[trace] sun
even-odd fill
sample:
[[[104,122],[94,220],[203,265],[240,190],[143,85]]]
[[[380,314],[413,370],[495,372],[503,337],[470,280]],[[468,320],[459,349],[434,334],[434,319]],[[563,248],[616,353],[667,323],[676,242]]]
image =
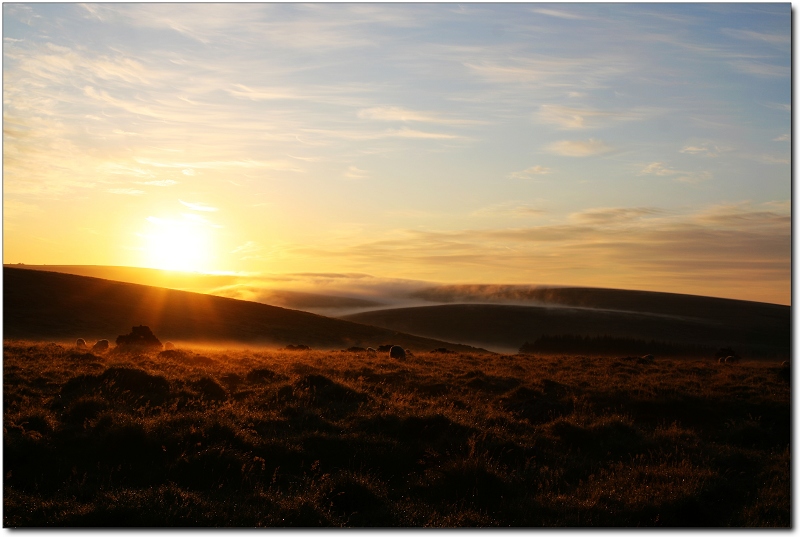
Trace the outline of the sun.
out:
[[[211,258],[211,240],[208,227],[189,220],[173,220],[150,217],[146,220],[152,224],[146,233],[141,235],[145,240],[144,249],[147,265],[154,268],[179,271],[208,271]]]

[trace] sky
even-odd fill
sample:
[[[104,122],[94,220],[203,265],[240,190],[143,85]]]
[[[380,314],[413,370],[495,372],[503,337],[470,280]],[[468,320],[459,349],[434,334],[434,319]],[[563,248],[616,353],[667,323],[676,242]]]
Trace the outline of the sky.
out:
[[[360,281],[572,285],[676,292],[790,304],[791,295],[791,3],[718,4],[391,4],[77,4],[3,3],[3,263],[133,266],[250,275],[257,281],[356,282]]]

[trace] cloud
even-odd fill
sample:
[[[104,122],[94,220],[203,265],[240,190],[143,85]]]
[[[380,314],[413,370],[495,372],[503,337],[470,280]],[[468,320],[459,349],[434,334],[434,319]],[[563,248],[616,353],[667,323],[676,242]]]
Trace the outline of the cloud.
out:
[[[343,175],[346,179],[355,180],[360,180],[365,179],[369,177],[369,173],[365,170],[360,169],[355,166],[349,166]]]
[[[137,184],[147,185],[152,186],[166,187],[175,185],[180,184],[178,181],[172,180],[166,179],[168,180],[158,180],[142,182],[137,182]]]
[[[466,124],[479,124],[485,122],[479,121],[444,117],[438,114],[417,111],[397,106],[380,106],[359,110],[358,117],[362,119],[366,119],[382,121],[405,122],[422,122],[427,123],[459,125]]]
[[[709,180],[713,178],[713,174],[708,171],[685,171],[673,169],[666,166],[660,162],[653,162],[640,171],[639,175],[675,176],[674,180],[678,182],[691,183],[697,183]]]
[[[551,173],[551,169],[540,165],[536,165],[531,167],[524,170],[512,172],[508,177],[515,179],[529,179],[533,177],[533,176],[547,174]]]
[[[254,89],[241,84],[235,84],[232,89],[227,90],[232,96],[249,99],[254,101],[269,100],[291,100],[304,99],[301,95],[289,88],[271,89],[264,88],[260,89]]]
[[[223,226],[212,222],[206,218],[202,216],[196,214],[190,213],[181,213],[181,217],[186,220],[194,224],[206,225],[215,228],[222,228]]]
[[[706,171],[700,171],[696,172],[680,172],[681,176],[675,178],[675,181],[694,184],[711,180],[714,177],[712,172]]]
[[[762,154],[758,155],[757,159],[763,162],[770,164],[790,164],[791,162],[790,158],[786,157],[773,155],[769,154]]]
[[[746,30],[725,28],[720,31],[727,35],[740,39],[752,40],[765,42],[780,47],[788,46],[791,42],[791,36],[787,33],[779,33],[781,34],[758,32],[756,31]]]
[[[129,175],[140,178],[155,177],[155,174],[151,171],[143,168],[132,166],[116,163],[105,163],[97,167],[100,172],[116,175]]]
[[[234,249],[229,253],[249,254],[257,252],[261,250],[261,247],[256,243],[252,241],[248,241]]]
[[[653,114],[656,110],[634,109],[625,111],[615,110],[604,110],[572,107],[550,104],[552,105],[542,105],[536,117],[542,123],[555,125],[564,130],[595,128],[600,127],[611,121],[633,121],[645,119]]]
[[[565,19],[576,20],[581,20],[585,19],[585,17],[564,11],[559,10],[549,9],[539,8],[541,9],[532,9],[533,12],[553,17]]]
[[[181,161],[176,162],[172,161],[155,160],[150,158],[137,157],[135,160],[139,163],[155,167],[178,168],[184,168],[191,171],[187,175],[193,175],[195,169],[211,169],[242,168],[251,169],[262,168],[286,171],[302,171],[296,165],[288,161],[281,160],[263,161],[250,159],[234,160],[198,161],[191,162]]]
[[[509,216],[517,218],[523,218],[538,217],[548,213],[544,209],[526,204],[521,204],[514,202],[508,202],[504,203],[496,204],[481,208],[471,213],[472,216],[483,217],[488,217]]]
[[[601,140],[595,139],[591,139],[583,141],[574,141],[564,140],[552,143],[546,149],[550,152],[558,155],[576,157],[584,157],[598,155],[612,151],[614,149]]]
[[[406,138],[429,139],[458,139],[464,137],[457,135],[441,133],[426,132],[404,128],[403,129],[387,131],[385,135]]]
[[[772,139],[774,140],[771,141],[779,141],[777,142],[784,141],[790,141],[791,138],[789,134],[784,134]]]
[[[682,172],[667,167],[661,162],[653,162],[642,169],[638,175],[655,174],[653,175],[664,176],[674,175]]]
[[[144,191],[130,188],[113,188],[106,191],[114,194],[125,195],[138,196],[144,194]]]
[[[624,208],[617,207],[613,208],[595,208],[571,214],[570,219],[583,223],[595,225],[599,224],[608,225],[625,223],[629,223],[633,221],[638,221],[645,217],[665,214],[663,210],[651,207],[646,207]]]
[[[789,285],[791,266],[791,222],[790,205],[740,203],[710,206],[690,212],[667,211],[656,207],[607,207],[588,209],[571,215],[565,222],[515,228],[444,231],[407,230],[376,240],[362,240],[356,243],[306,247],[302,252],[317,259],[348,259],[355,265],[377,267],[389,266],[402,273],[411,274],[426,266],[428,279],[446,278],[456,281],[558,284],[647,289],[715,296],[730,296],[733,288],[738,298],[790,303]],[[530,281],[533,266],[536,280]]]
[[[610,116],[610,113],[597,110],[580,109],[557,105],[542,105],[537,116],[540,122],[548,124],[554,124],[563,129],[580,129],[590,127],[588,123],[597,118],[606,118]]]
[[[194,203],[186,202],[182,200],[178,200],[181,204],[193,210],[199,211],[210,212],[215,212],[219,210],[218,208],[210,206],[200,203]]]
[[[721,154],[731,151],[732,149],[728,147],[718,145],[711,142],[704,142],[697,144],[684,146],[680,151],[681,153],[711,157],[717,157]]]
[[[751,75],[763,77],[780,77],[789,76],[791,72],[790,67],[780,65],[768,64],[760,62],[744,60],[735,61],[729,62],[734,69],[739,72]]]

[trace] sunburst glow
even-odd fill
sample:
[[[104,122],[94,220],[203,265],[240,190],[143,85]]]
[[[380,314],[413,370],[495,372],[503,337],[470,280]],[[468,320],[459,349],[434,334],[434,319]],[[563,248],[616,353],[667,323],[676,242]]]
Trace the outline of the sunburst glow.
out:
[[[154,217],[149,217],[150,228],[142,236],[145,240],[144,247],[147,265],[151,267],[169,270],[192,271],[209,271],[211,258],[211,238],[207,228],[188,219],[180,220],[162,219]]]

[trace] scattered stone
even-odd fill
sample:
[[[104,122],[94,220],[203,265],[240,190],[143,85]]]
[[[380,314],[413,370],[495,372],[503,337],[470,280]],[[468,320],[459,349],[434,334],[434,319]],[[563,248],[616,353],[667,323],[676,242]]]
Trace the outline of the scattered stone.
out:
[[[104,339],[97,341],[92,348],[92,351],[97,352],[104,352],[108,350],[109,348],[109,341],[105,339]]]
[[[647,354],[637,359],[637,363],[640,364],[652,364],[654,361],[654,356],[651,354]]]
[[[406,351],[401,347],[396,345],[391,347],[389,353],[391,358],[400,359],[406,359]]]
[[[86,344],[85,340],[81,338],[78,338],[76,342],[76,347],[79,349],[85,349],[87,345]]]
[[[738,354],[731,348],[721,348],[715,353],[714,357],[717,358],[721,358],[725,359],[728,356],[733,356],[738,357]]]

